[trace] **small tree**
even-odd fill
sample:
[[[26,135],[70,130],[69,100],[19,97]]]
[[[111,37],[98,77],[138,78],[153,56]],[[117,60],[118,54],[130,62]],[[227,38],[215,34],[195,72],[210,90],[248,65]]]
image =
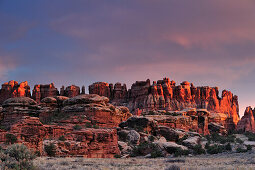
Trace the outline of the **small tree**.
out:
[[[52,143],[48,144],[50,145],[46,145],[45,144],[44,149],[48,156],[53,157],[54,157],[56,152],[56,148],[54,144]]]

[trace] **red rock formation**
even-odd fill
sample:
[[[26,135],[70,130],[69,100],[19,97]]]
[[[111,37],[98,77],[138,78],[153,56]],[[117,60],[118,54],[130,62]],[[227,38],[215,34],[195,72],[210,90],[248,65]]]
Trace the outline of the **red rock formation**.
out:
[[[56,156],[81,156],[89,158],[113,158],[115,154],[120,154],[118,146],[118,141],[117,133],[116,129],[95,129],[89,128],[78,130],[68,127],[64,126],[50,125],[44,125],[40,122],[38,118],[25,116],[13,125],[12,124],[10,131],[6,131],[0,130],[0,144],[8,143],[8,139],[6,138],[6,134],[12,134],[18,138],[17,143],[21,143],[25,145],[31,149],[35,151],[39,151],[43,155],[47,155],[44,149],[46,145],[53,143],[56,147]],[[64,136],[66,140],[61,142],[59,139],[60,136]]]
[[[59,93],[57,88],[55,88],[54,83],[50,83],[52,84],[42,85],[35,85],[33,91],[32,97],[36,102],[40,103],[41,100],[46,97],[53,97],[58,95]]]
[[[108,83],[104,82],[96,82],[89,86],[89,93],[92,94],[97,94],[101,96],[104,96],[110,98],[111,94],[110,88]]]
[[[64,106],[61,112],[65,114],[69,114],[71,116],[77,115],[82,116],[84,117],[85,123],[89,120],[93,124],[97,125],[101,127],[106,127],[110,128],[114,127],[118,127],[119,123],[120,123],[130,117],[131,115],[126,107],[116,107],[108,103],[109,99],[107,97],[101,96],[94,94],[84,94],[86,95],[81,95],[68,99],[64,101]]]
[[[23,82],[19,84],[18,83],[17,81],[12,81],[14,80],[7,82],[3,84],[2,83],[2,87],[0,91],[0,104],[4,102],[6,99],[16,97],[31,97],[30,91],[30,87],[28,85],[27,81]]]
[[[2,112],[3,116],[3,120],[0,123],[1,125],[7,127],[5,128],[9,128],[11,124],[12,124],[18,121],[24,116],[39,116],[39,109],[36,102],[32,99],[27,97],[17,97],[15,98],[10,98],[3,102],[3,108]]]
[[[112,86],[110,86],[106,83],[97,83],[90,86],[90,93],[102,95],[109,97],[110,95],[110,102],[119,105],[125,105],[133,112],[138,109],[146,110],[147,112],[151,110],[157,110],[178,111],[182,110],[186,108],[199,108],[206,109],[213,113],[222,113],[227,115],[227,118],[224,123],[227,128],[231,129],[235,128],[239,119],[239,113],[238,98],[228,91],[224,90],[220,99],[218,87],[196,87],[192,84],[186,81],[182,82],[178,87],[174,81],[170,81],[169,78],[164,78],[163,80],[159,80],[151,85],[149,79],[146,81],[138,81],[132,85],[130,90],[128,90],[128,94],[126,99],[122,100],[126,102],[113,102],[120,97],[114,97]],[[116,86],[120,87],[119,82]]]
[[[244,132],[248,131],[251,132],[255,132],[255,120],[254,122],[255,108],[253,111],[252,108],[250,106],[246,108],[244,115],[238,123],[237,126],[237,130],[240,131]]]
[[[80,87],[73,85],[66,87],[66,88],[65,90],[63,85],[61,88],[60,93],[61,96],[65,96],[70,98],[73,97],[80,95]]]

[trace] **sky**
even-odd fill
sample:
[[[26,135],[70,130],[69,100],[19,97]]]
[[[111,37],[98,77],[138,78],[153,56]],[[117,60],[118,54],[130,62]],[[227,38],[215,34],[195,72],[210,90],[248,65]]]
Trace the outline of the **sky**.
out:
[[[144,80],[148,78],[152,81],[168,77],[178,84],[185,80],[191,82],[196,86],[217,86],[222,90],[226,89],[231,91],[239,97],[240,115],[242,115],[246,106],[255,107],[255,95],[254,91],[255,79],[255,0],[249,0],[194,0],[190,1],[184,0],[53,0],[0,0],[0,84],[10,80],[27,81],[32,89],[34,84],[46,84],[54,82],[57,87],[66,86],[73,84],[80,86],[86,86],[98,81],[113,83],[119,82],[126,83],[128,87],[137,80]]]

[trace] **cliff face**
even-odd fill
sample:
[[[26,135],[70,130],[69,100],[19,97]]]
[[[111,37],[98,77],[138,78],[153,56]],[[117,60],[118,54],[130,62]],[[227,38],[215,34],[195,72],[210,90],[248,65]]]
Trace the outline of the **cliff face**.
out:
[[[160,80],[151,84],[149,79],[145,81],[138,81],[131,85],[131,89],[127,90],[126,88],[116,88],[117,87],[121,87],[119,83],[113,87],[112,85],[104,82],[95,83],[89,86],[89,94],[97,94],[109,97],[110,102],[121,105],[125,105],[129,108],[131,112],[135,112],[142,109],[147,111],[154,110],[160,110],[175,111],[182,110],[186,108],[199,108],[206,109],[211,112],[220,113],[226,114],[228,118],[227,121],[228,128],[234,128],[239,120],[239,114],[238,97],[233,95],[231,92],[226,90],[222,91],[221,97],[219,97],[219,92],[218,87],[210,87],[206,86],[202,87],[196,87],[192,84],[186,81],[177,86],[175,82],[171,81],[167,78],[162,79],[164,80]],[[118,95],[116,95],[116,89],[118,89]],[[123,87],[126,87],[125,83]]]
[[[224,124],[229,129],[235,128],[239,120],[239,114],[238,97],[233,95],[230,91],[223,90],[220,98],[218,87],[210,87],[206,86],[202,87],[196,87],[191,83],[184,81],[180,85],[176,85],[175,81],[171,81],[168,77],[161,80],[151,83],[149,79],[145,81],[136,81],[131,87],[131,89],[127,89],[126,84],[116,83],[115,85],[104,82],[98,82],[89,86],[89,93],[107,97],[113,105],[126,106],[133,114],[145,112],[161,110],[172,111],[179,111],[188,108],[206,109],[211,113],[219,113],[220,119],[224,119]],[[85,93],[85,88],[84,86],[80,92],[80,87],[73,85],[69,86],[66,88],[62,87],[59,92],[52,82],[51,84],[45,85],[35,85],[33,91],[32,98],[39,104],[45,97],[55,97],[61,95],[61,96],[72,97]],[[18,84],[16,81],[11,81],[7,83],[4,83],[0,92],[0,103],[2,104],[4,100],[14,97],[30,97],[30,88],[26,82]]]
[[[246,131],[251,132],[255,132],[255,123],[254,119],[255,113],[255,109],[253,110],[250,106],[246,108],[244,115],[238,123],[237,126],[237,130],[239,131],[248,132]]]

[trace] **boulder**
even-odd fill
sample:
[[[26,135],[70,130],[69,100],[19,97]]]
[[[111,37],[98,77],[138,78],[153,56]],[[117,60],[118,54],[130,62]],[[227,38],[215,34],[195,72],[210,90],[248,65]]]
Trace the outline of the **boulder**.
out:
[[[157,124],[153,119],[149,119],[149,118],[133,116],[134,117],[131,117],[124,122],[123,122],[118,125],[122,128],[137,129],[137,130],[149,133],[153,133],[155,132],[157,128]]]
[[[183,132],[179,130],[174,129],[164,126],[159,126],[158,129],[157,134],[159,135],[163,135],[161,136],[165,137],[166,140],[171,141],[177,141],[181,138],[185,136],[185,132]]]
[[[134,130],[133,130],[129,131],[129,133],[127,135],[127,141],[132,144],[136,145],[139,144],[140,138],[140,134]]]
[[[197,145],[199,144],[201,138],[198,136],[192,136],[194,137],[190,137],[184,140],[183,139],[183,143],[182,141],[183,145],[189,147],[187,148],[192,148]]]

